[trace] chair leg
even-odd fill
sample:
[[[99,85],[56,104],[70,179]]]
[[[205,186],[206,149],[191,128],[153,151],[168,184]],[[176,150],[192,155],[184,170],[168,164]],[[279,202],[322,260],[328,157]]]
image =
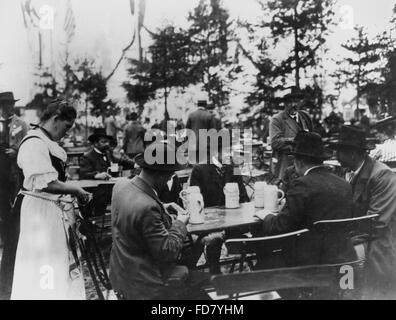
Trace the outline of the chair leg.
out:
[[[90,256],[86,247],[83,240],[80,239],[79,241],[80,247],[81,252],[87,264],[87,266],[93,282],[94,284],[95,289],[97,293],[99,300],[104,300],[104,297],[99,285],[94,269],[92,265]]]

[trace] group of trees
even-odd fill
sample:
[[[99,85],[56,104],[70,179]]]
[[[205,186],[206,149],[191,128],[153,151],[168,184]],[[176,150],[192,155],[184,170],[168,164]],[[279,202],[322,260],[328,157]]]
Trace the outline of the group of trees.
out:
[[[336,0],[257,0],[261,11],[257,13],[258,21],[233,21],[220,0],[200,0],[198,5],[187,16],[188,25],[184,28],[169,24],[153,32],[146,29],[152,40],[141,60],[129,59],[128,80],[122,84],[128,100],[136,104],[139,112],[143,112],[146,102],[158,98],[163,98],[165,118],[168,118],[168,98],[172,89],[184,89],[192,85],[200,84],[207,93],[211,103],[224,113],[229,106],[230,96],[235,89],[232,85],[236,79],[245,79],[250,86],[244,101],[249,107],[243,109],[247,114],[253,106],[264,106],[269,113],[282,107],[282,98],[289,88],[300,90],[306,97],[306,104],[314,114],[320,114],[323,102],[328,99],[332,104],[345,86],[353,86],[356,90],[356,106],[358,110],[361,97],[365,97],[373,112],[396,114],[396,54],[394,42],[387,32],[370,39],[365,29],[357,26],[355,30],[356,36],[342,45],[348,54],[337,62],[338,69],[325,81],[332,80],[336,91],[325,97],[324,83],[317,80],[323,70],[323,60],[327,51],[326,40],[336,24],[334,8]],[[84,99],[98,109],[103,109],[107,95],[107,82],[110,77],[105,77],[92,60],[86,58],[63,64],[63,83],[57,82],[52,74],[46,71],[41,71],[39,86],[41,90],[32,103],[62,94]],[[246,61],[255,69],[253,81],[244,76],[248,69]],[[396,29],[396,11],[391,23]]]

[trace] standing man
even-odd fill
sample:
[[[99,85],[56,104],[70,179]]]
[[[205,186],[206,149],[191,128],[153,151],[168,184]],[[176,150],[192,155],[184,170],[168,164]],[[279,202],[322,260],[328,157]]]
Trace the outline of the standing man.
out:
[[[379,216],[378,225],[376,226],[377,238],[373,241],[369,252],[366,252],[367,262],[367,292],[368,298],[386,298],[395,297],[396,291],[396,176],[389,167],[382,163],[373,159],[366,153],[374,147],[367,143],[365,129],[355,126],[341,126],[340,140],[331,146],[337,150],[337,157],[342,166],[350,170],[346,177],[352,186],[353,195],[353,199],[355,206],[355,216],[360,216],[378,214]]]
[[[129,117],[130,117],[130,123],[126,127],[124,133],[124,145],[123,143],[125,153],[132,159],[138,154],[144,152],[145,147],[144,138],[146,130],[144,128],[138,120],[138,115],[136,112],[132,112]]]
[[[198,100],[197,103],[198,109],[190,114],[187,121],[186,125],[186,129],[190,129],[189,136],[189,153],[190,163],[194,163],[203,162],[209,159],[199,159],[199,151],[201,150],[202,155],[206,154],[207,146],[204,142],[199,140],[199,130],[205,129],[206,130],[214,129],[219,130],[221,129],[221,123],[211,111],[214,108],[208,104],[206,100]]]
[[[286,168],[293,165],[292,158],[286,154],[292,150],[292,142],[299,131],[312,132],[313,128],[312,120],[307,112],[300,110],[304,101],[304,97],[302,93],[293,88],[292,93],[285,96],[285,110],[277,114],[271,119],[269,133],[271,141],[271,145],[273,150],[272,165],[273,174],[279,179],[283,179]]]
[[[0,95],[0,247],[6,236],[7,225],[9,218],[12,204],[20,186],[19,175],[19,171],[16,162],[16,158],[19,144],[27,133],[30,127],[25,122],[15,115],[14,110],[15,103],[16,101],[12,92],[2,92]]]

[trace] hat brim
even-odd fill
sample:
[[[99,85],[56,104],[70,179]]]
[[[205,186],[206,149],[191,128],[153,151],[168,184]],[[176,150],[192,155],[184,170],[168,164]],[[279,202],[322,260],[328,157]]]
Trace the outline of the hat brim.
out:
[[[88,141],[92,143],[96,142],[97,141],[101,138],[105,138],[110,140],[110,143],[113,143],[117,141],[111,136],[106,135],[102,134],[92,134],[92,135],[88,137]]]
[[[375,149],[375,146],[371,144],[361,145],[357,145],[357,144],[342,142],[336,141],[334,142],[328,142],[328,148],[334,150],[338,150],[339,148],[346,147],[359,149],[366,150],[371,150]]]
[[[144,154],[142,153],[134,157],[134,159],[133,159],[137,165],[138,165],[142,168],[150,169],[154,171],[169,172],[173,172],[185,169],[187,165],[178,164],[180,163],[172,164],[155,164],[157,163],[151,164],[147,164],[144,159]]]
[[[332,151],[328,150],[325,150],[323,154],[320,155],[307,153],[299,152],[292,151],[288,152],[288,155],[297,155],[309,157],[318,159],[325,160],[330,159],[333,155]]]

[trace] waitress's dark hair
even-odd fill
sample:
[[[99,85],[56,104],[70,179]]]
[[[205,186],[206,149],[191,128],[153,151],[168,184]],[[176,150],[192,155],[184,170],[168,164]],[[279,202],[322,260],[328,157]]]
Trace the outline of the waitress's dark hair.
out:
[[[50,102],[41,115],[40,120],[41,122],[45,122],[55,115],[56,115],[59,120],[64,121],[72,121],[76,119],[77,115],[77,113],[75,109],[70,103],[65,100],[52,100],[54,101]]]

